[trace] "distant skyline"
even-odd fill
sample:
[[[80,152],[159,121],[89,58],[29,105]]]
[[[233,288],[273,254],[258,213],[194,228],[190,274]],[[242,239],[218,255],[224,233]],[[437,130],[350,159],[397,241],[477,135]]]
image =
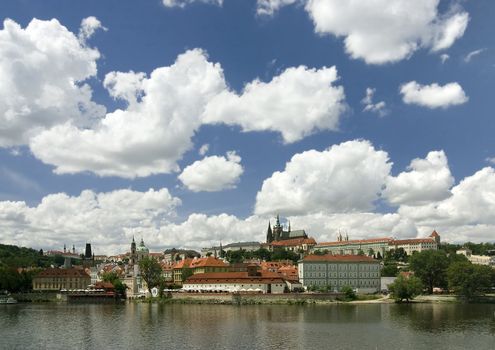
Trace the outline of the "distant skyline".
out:
[[[377,0],[365,2],[343,2],[336,0],[194,0],[116,1],[4,0],[0,4],[3,22],[0,32],[0,243],[52,249],[92,242],[96,254],[125,252],[134,236],[145,241],[152,252],[175,246],[194,249],[228,242],[264,240],[267,224],[277,213],[291,221],[292,229],[304,229],[318,241],[333,241],[340,230],[349,234],[350,239],[390,236],[399,238],[428,236],[435,229],[445,242],[495,241],[495,117],[493,110],[495,91],[495,2],[486,0],[471,2],[452,0]]]

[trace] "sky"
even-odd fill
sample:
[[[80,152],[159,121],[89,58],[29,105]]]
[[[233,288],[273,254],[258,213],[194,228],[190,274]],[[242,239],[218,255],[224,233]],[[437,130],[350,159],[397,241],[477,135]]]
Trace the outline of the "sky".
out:
[[[154,251],[175,247],[198,249],[220,243],[264,240],[267,225],[278,214],[295,229],[304,229],[319,242],[332,241],[341,231],[356,239],[387,236],[401,238],[425,237],[437,229],[443,240],[454,243],[495,241],[495,157],[493,104],[495,95],[495,5],[494,1],[408,0],[339,1],[335,0],[83,0],[65,1],[5,0],[0,3],[0,135],[0,243],[59,250],[65,244],[81,250],[88,241],[98,255],[126,252],[134,235]]]

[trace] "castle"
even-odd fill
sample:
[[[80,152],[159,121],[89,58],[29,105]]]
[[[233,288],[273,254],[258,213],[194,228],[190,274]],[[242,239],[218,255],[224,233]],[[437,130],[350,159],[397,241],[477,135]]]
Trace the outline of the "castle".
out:
[[[273,242],[295,239],[307,239],[308,235],[306,234],[305,230],[291,230],[290,221],[289,222],[287,230],[284,230],[283,226],[280,223],[279,215],[277,213],[276,222],[272,229],[270,221],[268,225],[266,243],[270,244]]]

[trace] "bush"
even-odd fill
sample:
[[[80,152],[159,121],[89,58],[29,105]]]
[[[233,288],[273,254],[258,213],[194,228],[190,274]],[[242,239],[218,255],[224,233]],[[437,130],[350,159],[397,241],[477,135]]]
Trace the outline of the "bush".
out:
[[[396,302],[401,302],[405,300],[407,302],[422,293],[423,287],[421,280],[415,276],[405,277],[403,275],[399,275],[393,283],[389,285],[389,289],[393,298],[394,298]]]

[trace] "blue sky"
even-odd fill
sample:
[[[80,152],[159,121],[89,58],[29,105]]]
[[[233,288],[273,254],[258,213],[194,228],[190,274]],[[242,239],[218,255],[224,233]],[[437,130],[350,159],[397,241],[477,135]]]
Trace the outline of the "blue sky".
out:
[[[44,35],[30,35],[30,46],[12,36],[2,26],[4,47],[19,45],[18,51],[0,50],[0,67],[13,81],[20,82],[16,89],[0,85],[0,112],[0,186],[0,241],[31,246],[53,248],[64,243],[81,245],[86,241],[100,242],[111,251],[123,250],[132,234],[144,236],[153,248],[176,246],[199,247],[213,242],[262,239],[267,220],[277,213],[291,218],[294,226],[307,229],[318,240],[331,240],[340,228],[356,238],[386,235],[403,237],[423,236],[436,228],[449,241],[494,241],[495,216],[487,215],[495,206],[495,179],[489,159],[495,157],[493,107],[495,80],[494,2],[488,1],[449,1],[423,0],[409,6],[405,0],[390,1],[420,20],[395,27],[400,20],[361,5],[340,6],[334,1],[224,0],[222,6],[214,1],[7,1],[0,2],[0,15],[18,24],[20,33],[28,34],[27,27],[34,17],[42,22],[38,34],[46,30],[44,23],[56,18],[54,35],[66,28],[76,46],[68,51],[44,52]],[[154,128],[139,128],[148,122],[146,111],[154,110],[153,102],[172,99],[173,89],[156,96],[141,113],[134,132],[123,138],[143,137],[144,141],[127,144],[112,130],[116,140],[86,149],[95,139],[84,141],[82,130],[98,130],[101,121],[117,109],[129,111],[132,103],[111,95],[110,90],[131,76],[117,77],[107,85],[105,77],[112,72],[143,72],[150,81],[153,70],[174,65],[179,56],[197,48],[193,65],[205,61],[220,75],[202,105],[179,98],[157,113],[165,119]],[[44,68],[28,70],[32,76],[21,75],[15,65],[30,65],[24,59],[38,50],[48,57],[50,69],[67,84],[82,69],[88,69],[74,85],[59,85],[72,91],[61,95],[62,101],[39,102],[30,88],[57,85],[44,75]],[[187,107],[194,105],[189,133],[181,139],[174,157],[164,155],[174,151],[174,141],[159,142],[137,149],[147,142],[146,133],[162,128],[165,138],[173,138],[167,114]],[[83,102],[99,106],[92,123],[86,115],[74,116],[72,107]],[[22,136],[14,137],[7,110],[17,119],[23,109]],[[277,85],[270,83],[299,66],[299,77]],[[374,89],[371,105],[376,105],[375,111],[364,111],[366,88]],[[116,219],[108,220],[98,211],[122,208]],[[272,15],[259,13],[262,4],[281,5]],[[244,87],[249,84],[260,93],[242,101]],[[73,124],[74,140],[54,127]],[[325,106],[313,124],[309,115],[319,102]],[[397,47],[404,43],[415,46],[400,57],[395,56]],[[77,37],[85,17],[92,34]],[[347,50],[346,41],[353,35],[364,40]],[[89,98],[79,95],[82,84],[88,84],[92,94]],[[138,105],[150,93],[144,86],[136,99]],[[33,129],[38,114],[51,121]],[[322,78],[335,65],[338,79]],[[272,106],[283,106],[279,119],[272,116]],[[297,133],[296,140],[288,140],[282,129]],[[61,115],[51,120],[52,102]],[[417,84],[407,92],[400,89],[410,81]],[[81,191],[91,190],[91,199],[82,199]],[[99,171],[106,161],[112,175]],[[159,159],[169,162],[167,166],[150,165]],[[338,18],[323,15],[326,8],[336,13]],[[336,100],[329,102],[329,95],[318,97],[319,92],[333,94]],[[379,0],[369,3],[379,9],[385,3]],[[197,153],[204,144],[209,146],[204,156]],[[101,198],[112,195],[121,199],[110,198],[111,206]],[[99,57],[92,57],[88,50],[97,50]],[[306,133],[299,132],[302,125],[310,128]],[[137,167],[154,169],[138,173]],[[297,111],[292,110],[292,103],[300,103]],[[303,94],[314,86],[316,93]],[[91,163],[101,156],[104,163]],[[79,61],[71,57],[84,53]],[[412,160],[424,160],[414,167]],[[262,90],[263,83],[274,88]],[[197,120],[200,114],[210,121]],[[130,116],[120,116],[125,124]],[[84,162],[77,155],[87,154]]]

